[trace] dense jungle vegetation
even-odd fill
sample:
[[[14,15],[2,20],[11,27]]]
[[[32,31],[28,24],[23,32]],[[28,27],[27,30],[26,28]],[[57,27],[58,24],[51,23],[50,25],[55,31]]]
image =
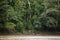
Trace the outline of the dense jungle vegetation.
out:
[[[47,32],[60,32],[60,0],[0,0],[0,33],[34,33]]]

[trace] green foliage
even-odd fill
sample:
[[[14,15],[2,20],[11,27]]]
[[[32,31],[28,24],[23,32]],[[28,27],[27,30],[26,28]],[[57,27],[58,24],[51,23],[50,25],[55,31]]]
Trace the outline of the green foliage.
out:
[[[7,29],[14,29],[14,28],[16,25],[14,23],[10,22],[6,22],[5,24]]]
[[[38,33],[42,31],[46,31],[44,32],[49,31],[56,31],[54,32],[59,31],[60,31],[60,17],[59,19],[60,15],[60,11],[59,13],[60,9],[60,2],[59,4],[60,1],[58,0],[0,0],[0,30],[1,28],[4,29],[8,29],[10,33],[11,32],[15,32],[16,31],[22,33],[26,33],[24,32],[31,33]]]

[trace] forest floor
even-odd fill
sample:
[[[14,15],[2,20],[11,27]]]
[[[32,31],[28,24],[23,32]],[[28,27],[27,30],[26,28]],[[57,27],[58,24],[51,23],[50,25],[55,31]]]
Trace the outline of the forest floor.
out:
[[[60,36],[60,32],[42,32],[40,33],[35,34],[33,33],[27,34],[29,33],[23,34],[25,33],[21,34],[23,33],[15,33],[17,34],[13,33],[9,34],[10,33],[0,33],[0,36],[6,36],[10,35],[8,36],[12,35],[23,36]]]

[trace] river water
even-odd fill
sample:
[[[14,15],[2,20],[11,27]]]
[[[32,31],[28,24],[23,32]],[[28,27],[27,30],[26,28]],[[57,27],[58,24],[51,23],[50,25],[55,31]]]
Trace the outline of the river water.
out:
[[[0,36],[0,40],[60,40],[60,37],[58,36]]]

